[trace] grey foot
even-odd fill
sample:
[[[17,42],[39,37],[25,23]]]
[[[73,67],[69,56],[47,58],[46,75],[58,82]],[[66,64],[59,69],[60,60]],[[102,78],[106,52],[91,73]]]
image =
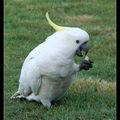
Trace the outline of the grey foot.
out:
[[[79,70],[88,70],[93,67],[93,61],[89,60],[84,60],[80,65]]]

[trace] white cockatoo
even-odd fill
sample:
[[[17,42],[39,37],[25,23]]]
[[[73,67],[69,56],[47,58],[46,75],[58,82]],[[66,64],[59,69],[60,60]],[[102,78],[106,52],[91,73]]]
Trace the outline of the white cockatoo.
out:
[[[88,59],[88,57],[79,65],[75,63],[74,59],[75,55],[82,56],[82,50],[86,52],[85,53],[86,55],[88,51],[88,47],[87,43],[89,39],[89,37],[88,33],[83,30],[79,28],[65,27],[59,26],[53,23],[50,19],[48,15],[48,13],[46,13],[46,17],[48,21],[48,22],[56,31],[55,33],[50,36],[46,38],[46,40],[31,51],[25,60],[23,65],[21,71],[19,82],[19,86],[18,91],[10,98],[24,98],[30,101],[34,100],[35,101],[40,102],[45,106],[49,108],[50,108],[51,104],[51,101],[54,101],[60,99],[69,88],[72,83],[77,79],[77,74],[75,74],[81,70],[87,70],[92,67],[92,63],[94,63]]]

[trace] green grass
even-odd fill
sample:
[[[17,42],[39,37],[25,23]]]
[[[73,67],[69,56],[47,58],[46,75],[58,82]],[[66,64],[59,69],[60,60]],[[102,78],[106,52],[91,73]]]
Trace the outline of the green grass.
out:
[[[116,3],[115,0],[78,0],[74,1],[70,0],[43,0],[5,0],[4,9],[5,7],[4,28],[5,28],[4,35],[4,52],[5,50],[4,59],[4,108],[4,118],[7,120],[71,120],[116,120],[116,93],[115,95],[116,87],[116,24],[116,16],[115,7]],[[75,27],[80,27],[88,32],[90,36],[90,40],[88,44],[90,49],[88,55],[94,62],[94,66],[91,70],[78,73],[78,81],[74,84],[72,86],[64,96],[62,99],[52,105],[51,109],[48,110],[39,103],[33,102],[29,102],[25,100],[10,100],[10,96],[18,90],[19,81],[18,83],[21,68],[24,61],[29,52],[39,44],[45,40],[45,38],[54,33],[54,31],[49,25],[46,20],[45,14],[48,11],[51,19],[57,24],[62,26]],[[80,62],[83,58],[76,57],[75,59],[76,63],[80,64]]]

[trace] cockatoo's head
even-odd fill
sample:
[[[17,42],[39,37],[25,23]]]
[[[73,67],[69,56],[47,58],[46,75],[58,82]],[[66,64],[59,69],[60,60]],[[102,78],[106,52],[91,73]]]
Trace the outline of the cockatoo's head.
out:
[[[58,43],[60,45],[62,43],[64,49],[66,47],[67,48],[66,51],[68,50],[69,51],[74,55],[83,56],[81,51],[84,51],[85,52],[85,56],[88,52],[88,47],[87,43],[89,39],[89,36],[87,32],[79,28],[65,27],[59,26],[52,22],[49,17],[48,14],[49,13],[46,13],[46,17],[49,23],[56,31],[56,33],[55,33],[49,37],[51,39],[51,43],[53,41]]]

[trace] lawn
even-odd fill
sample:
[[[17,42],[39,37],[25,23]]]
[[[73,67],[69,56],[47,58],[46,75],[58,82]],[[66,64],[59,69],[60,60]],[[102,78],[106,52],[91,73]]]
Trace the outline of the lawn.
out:
[[[116,0],[63,0],[43,0],[5,0],[4,5],[4,39],[4,91],[4,119],[7,120],[115,120],[116,118],[116,10]],[[22,65],[26,57],[32,49],[42,42],[49,36],[55,32],[49,25],[45,17],[45,13],[48,11],[51,19],[57,24],[63,26],[74,27],[78,27],[83,29],[89,33],[90,37],[90,41],[88,42],[89,50],[88,56],[94,61],[94,67],[88,71],[82,71],[78,73],[78,78],[77,82],[73,84],[66,94],[57,102],[52,104],[52,106],[49,110],[39,103],[33,102],[29,102],[25,100],[18,100],[20,99],[11,100],[10,97],[17,91],[19,83],[19,77]],[[75,61],[79,64],[84,58],[75,57]]]

